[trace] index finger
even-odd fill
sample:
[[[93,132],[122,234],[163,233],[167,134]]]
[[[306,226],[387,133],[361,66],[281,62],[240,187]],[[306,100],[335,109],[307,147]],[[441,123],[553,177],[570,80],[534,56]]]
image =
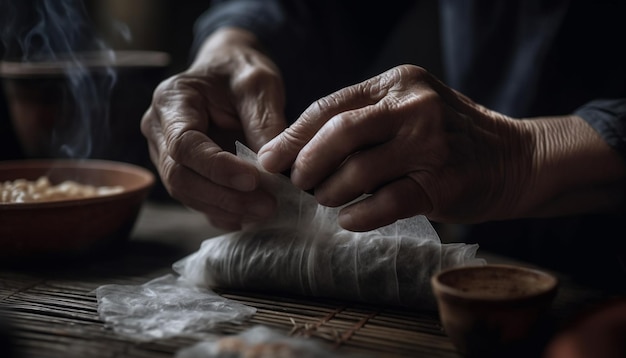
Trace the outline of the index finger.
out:
[[[344,88],[316,101],[308,107],[294,123],[259,149],[259,163],[267,170],[271,172],[282,172],[290,168],[302,149],[330,119],[341,113],[376,103],[384,96],[383,86],[375,85],[375,79],[370,79],[358,84]]]

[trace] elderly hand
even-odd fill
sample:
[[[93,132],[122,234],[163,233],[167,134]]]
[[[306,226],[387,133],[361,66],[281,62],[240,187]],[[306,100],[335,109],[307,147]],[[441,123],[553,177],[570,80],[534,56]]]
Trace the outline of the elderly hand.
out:
[[[259,162],[272,173],[291,169],[291,181],[304,190],[313,189],[319,203],[329,206],[348,205],[340,211],[339,224],[347,229],[357,231],[369,230],[389,224],[398,219],[423,214],[435,221],[468,223],[536,215],[548,215],[565,210],[577,210],[588,203],[575,195],[567,200],[561,198],[560,192],[588,183],[573,177],[597,180],[587,172],[602,168],[591,159],[606,154],[608,147],[581,118],[572,116],[524,120],[517,120],[486,109],[447,87],[422,68],[404,64],[364,82],[338,91],[312,104],[293,125],[260,149]],[[577,167],[583,163],[590,162],[588,169]],[[350,203],[366,194],[364,199]]]
[[[259,188],[259,174],[256,168],[223,149],[222,141],[231,147],[237,136],[255,151],[286,127],[283,111],[285,98],[281,77],[275,65],[259,50],[254,36],[246,31],[227,28],[218,31],[208,38],[194,62],[189,69],[164,81],[155,91],[152,104],[143,117],[141,129],[148,141],[151,157],[169,194],[190,208],[203,212],[215,227],[230,230],[238,230],[243,222],[263,219],[273,214],[276,204],[273,197]]]

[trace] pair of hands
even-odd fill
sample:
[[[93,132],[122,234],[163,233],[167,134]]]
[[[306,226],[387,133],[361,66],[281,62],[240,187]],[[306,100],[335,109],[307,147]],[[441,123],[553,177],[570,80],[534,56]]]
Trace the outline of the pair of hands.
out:
[[[209,37],[188,70],[165,81],[156,89],[153,102],[142,120],[142,131],[148,140],[151,156],[170,195],[189,207],[204,213],[214,226],[228,230],[238,230],[243,223],[267,219],[277,210],[274,198],[259,188],[259,174],[256,168],[228,151],[235,139],[241,140],[258,153],[261,165],[270,172],[282,172],[291,169],[291,181],[303,190],[313,189],[318,202],[328,206],[342,206],[367,193],[366,198],[343,208],[338,219],[341,226],[354,231],[370,230],[393,222],[398,219],[423,214],[438,222],[480,222],[554,211],[551,199],[561,176],[545,180],[570,161],[560,155],[578,145],[573,139],[551,146],[569,132],[583,130],[601,151],[606,146],[580,118],[558,118],[542,121],[516,120],[486,109],[446,86],[422,68],[409,65],[399,66],[366,81],[340,90],[316,101],[288,128],[283,114],[285,97],[280,71],[259,47],[254,36],[243,30],[225,28]],[[588,148],[574,148],[574,154]]]

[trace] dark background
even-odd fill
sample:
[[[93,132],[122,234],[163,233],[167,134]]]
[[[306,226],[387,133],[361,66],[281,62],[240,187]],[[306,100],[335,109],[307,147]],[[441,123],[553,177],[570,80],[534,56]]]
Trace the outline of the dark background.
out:
[[[208,1],[143,0],[84,0],[87,16],[97,33],[111,49],[122,50],[151,50],[167,52],[172,60],[166,72],[166,77],[185,68],[189,60],[189,51],[192,39],[194,19],[208,8]],[[0,160],[22,159],[24,155],[16,138],[10,118],[10,114],[4,89],[0,87]],[[125,39],[120,28],[128,28],[130,39]],[[4,48],[0,48],[0,54],[4,60],[5,54]],[[27,5],[31,1],[22,3]]]
[[[183,1],[171,0],[83,0],[88,18],[93,26],[97,35],[104,40],[107,46],[115,50],[151,50],[168,52],[171,61],[164,78],[184,70],[190,61],[189,53],[193,36],[193,25],[197,17],[209,8],[210,1],[187,0]],[[373,63],[371,73],[378,73],[400,63],[412,63],[422,65],[434,73],[439,73],[439,59],[437,29],[436,0],[416,2],[414,11],[407,13],[405,21],[399,24],[387,47]],[[24,157],[19,144],[15,138],[4,92],[0,88],[0,160],[19,159]],[[421,46],[407,46],[406,34],[410,34],[412,43],[419,42]],[[29,7],[40,0],[19,3]],[[433,31],[423,31],[425,25],[430,25]],[[130,35],[129,39],[124,37],[124,27]],[[0,4],[4,3],[13,0],[0,0]],[[0,56],[4,50],[0,47]],[[137,117],[137,131],[139,126]],[[419,27],[420,31],[414,31]]]

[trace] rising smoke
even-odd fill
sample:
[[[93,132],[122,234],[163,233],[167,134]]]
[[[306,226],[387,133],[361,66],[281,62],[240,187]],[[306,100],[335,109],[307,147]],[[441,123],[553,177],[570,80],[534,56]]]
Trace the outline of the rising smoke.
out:
[[[61,99],[63,106],[59,121],[54,124],[50,139],[49,157],[85,158],[96,156],[109,145],[109,117],[111,93],[116,81],[116,71],[109,64],[114,62],[115,53],[98,37],[82,0],[0,0],[0,32],[2,43],[3,60],[39,64],[52,63],[56,66],[60,66],[64,83]],[[94,70],[88,62],[95,59],[101,64]]]

